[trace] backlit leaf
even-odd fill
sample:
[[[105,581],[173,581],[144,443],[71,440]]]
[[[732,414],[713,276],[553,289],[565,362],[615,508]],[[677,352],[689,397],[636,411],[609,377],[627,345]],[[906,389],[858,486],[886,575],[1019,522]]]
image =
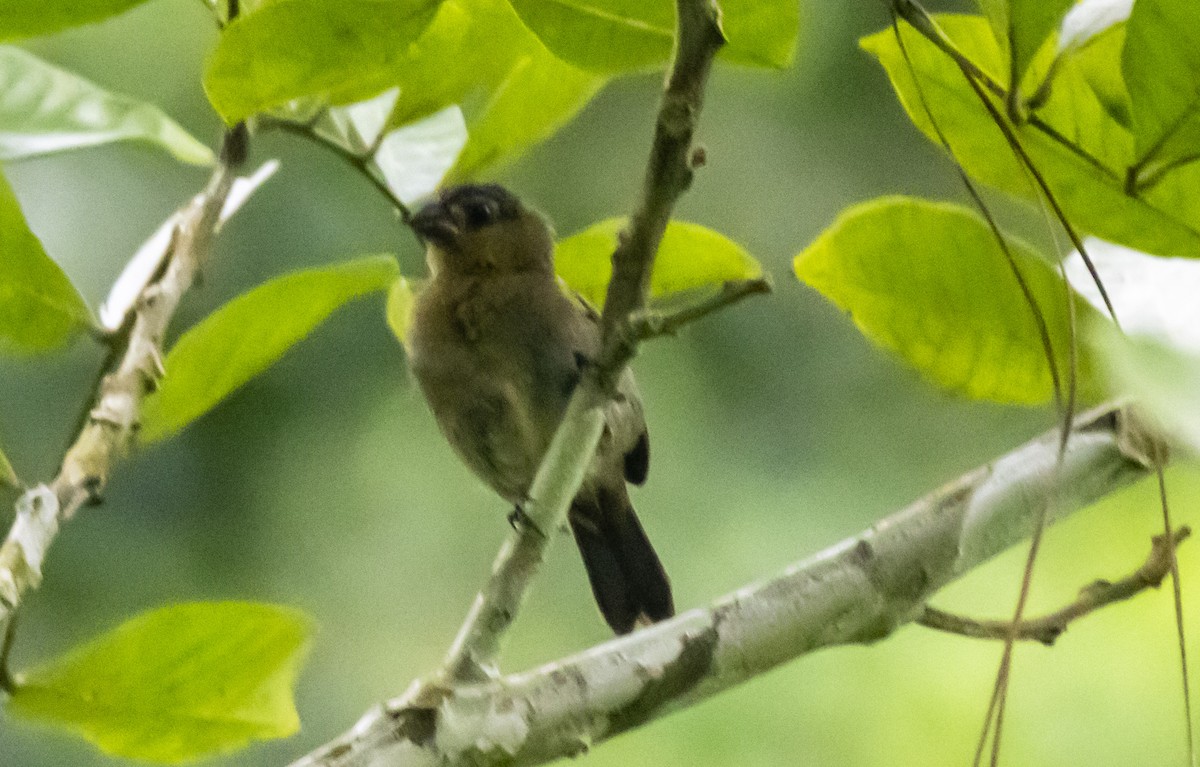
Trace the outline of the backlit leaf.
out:
[[[335,3],[319,3],[308,0],[277,0],[229,23],[206,64],[204,87],[216,109],[229,123],[300,97],[317,96],[334,105],[371,98],[395,84],[399,68],[407,58],[410,45],[419,38],[438,10],[441,0],[341,0]]]
[[[264,604],[227,602],[172,605],[141,615],[56,660],[19,676],[8,706],[15,714],[78,733],[107,753],[131,759],[173,764],[235,750],[252,740],[276,739],[296,733],[300,725],[292,699],[292,689],[313,628],[311,620],[296,610]]]
[[[935,384],[973,398],[1019,404],[1045,403],[1053,395],[1052,376],[1034,317],[991,230],[976,214],[958,206],[901,197],[886,197],[852,207],[794,260],[797,277],[849,314],[862,333],[874,343],[895,353]],[[1045,320],[1060,377],[1065,382],[1069,367],[1070,329],[1063,282],[1054,268],[1028,246],[1009,238],[1008,247]],[[1079,368],[1081,391],[1094,392],[1087,355],[1081,355]],[[1087,303],[1075,296],[1080,326],[1100,320]]]
[[[214,153],[155,106],[122,95],[111,93],[76,75],[53,66],[22,50],[11,46],[0,46],[0,160],[13,160],[129,140],[144,141],[160,146],[182,162],[200,165],[211,164]]]

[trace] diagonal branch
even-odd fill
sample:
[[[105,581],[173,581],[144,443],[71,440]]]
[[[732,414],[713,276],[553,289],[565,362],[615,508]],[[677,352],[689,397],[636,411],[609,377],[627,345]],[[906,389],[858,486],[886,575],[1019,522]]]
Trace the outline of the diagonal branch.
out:
[[[480,682],[424,690],[424,696],[407,695],[374,708],[347,734],[297,763],[294,767],[407,767],[411,765],[534,765],[575,754],[626,731],[696,703],[802,655],[836,645],[876,642],[920,617],[926,601],[940,589],[1029,535],[1052,494],[1054,521],[1154,472],[1154,467],[1126,448],[1129,423],[1121,406],[1107,406],[1081,417],[1063,454],[1057,429],[963,476],[855,536],[790,567],[774,579],[743,588],[711,604],[533,670]]]
[[[654,258],[676,200],[686,191],[692,180],[691,145],[712,60],[724,41],[719,22],[719,10],[712,0],[677,0],[677,33],[674,60],[663,95],[642,191],[629,225],[613,257],[613,273],[602,318],[601,353],[580,382],[530,489],[531,502],[522,509],[529,521],[507,539],[495,561],[490,579],[479,593],[447,656],[441,676],[447,682],[481,681],[495,674],[493,666],[502,638],[518,612],[547,549],[552,532],[563,526],[570,502],[576,494],[599,441],[604,422],[604,410],[629,359],[635,354],[639,339],[629,317],[644,307]]]
[[[1176,529],[1170,540],[1164,535],[1153,536],[1151,551],[1146,560],[1136,571],[1117,581],[1097,580],[1082,589],[1076,599],[1066,606],[1044,616],[1022,620],[1015,633],[1017,639],[1037,641],[1048,646],[1053,644],[1067,629],[1072,622],[1108,605],[1129,599],[1149,588],[1159,588],[1162,582],[1171,572],[1175,548],[1192,534],[1190,528],[1185,526]],[[1000,620],[978,620],[946,612],[927,605],[916,622],[925,627],[973,638],[1005,640],[1012,631],[1012,622]]]
[[[86,504],[99,502],[112,468],[126,452],[138,425],[141,402],[162,374],[162,339],[179,303],[204,264],[237,168],[244,162],[247,149],[247,132],[240,123],[225,134],[219,161],[204,190],[175,214],[179,218],[168,257],[156,276],[143,288],[123,331],[115,336],[113,369],[100,380],[93,405],[72,445],[67,451],[57,476],[49,483],[29,489],[17,500],[17,516],[0,549],[0,624],[10,623],[25,594],[40,584],[42,563],[62,524]]]

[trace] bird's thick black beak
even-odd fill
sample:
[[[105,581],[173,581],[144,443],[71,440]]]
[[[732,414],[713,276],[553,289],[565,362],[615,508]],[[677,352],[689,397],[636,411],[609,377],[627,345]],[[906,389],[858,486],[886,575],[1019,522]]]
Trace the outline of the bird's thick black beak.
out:
[[[457,223],[444,204],[439,202],[433,202],[426,205],[412,217],[409,222],[410,227],[424,240],[440,244],[450,244],[459,236],[460,232]]]

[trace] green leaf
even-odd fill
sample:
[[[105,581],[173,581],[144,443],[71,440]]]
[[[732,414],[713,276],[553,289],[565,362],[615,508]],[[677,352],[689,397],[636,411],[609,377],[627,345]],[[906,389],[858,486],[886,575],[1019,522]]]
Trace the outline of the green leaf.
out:
[[[1132,109],[1133,127],[1139,165],[1162,166],[1183,160],[1200,158],[1200,4],[1194,0],[1137,0],[1127,23],[1127,36],[1122,63]]]
[[[720,52],[718,56],[734,63],[772,68],[784,68],[790,65],[794,58],[799,29],[801,4],[792,0],[721,0],[722,24],[728,43]]]
[[[888,197],[851,207],[793,262],[797,276],[851,316],[858,327],[872,342],[897,354],[933,383],[972,398],[1019,404],[1045,403],[1053,394],[1052,377],[1034,317],[994,236],[983,220],[963,207],[902,197]],[[1045,320],[1060,377],[1065,381],[1069,366],[1069,320],[1062,280],[1056,271],[1028,246],[1008,238],[1007,244]],[[1100,320],[1092,308],[1073,293],[1080,324]],[[1079,361],[1081,391],[1091,392],[1090,363],[1085,354]]]
[[[527,148],[550,136],[582,109],[606,82],[606,78],[582,71],[558,59],[541,45],[530,45],[530,52],[514,59],[505,79],[495,89],[484,107],[472,116],[467,143],[452,172],[452,178],[460,182],[473,176],[483,169],[514,158]]]
[[[140,4],[146,0],[3,0],[3,12],[0,16],[0,41],[50,34],[67,28],[96,22],[123,12]]]
[[[414,44],[408,47],[396,68],[394,83],[400,87],[400,97],[388,123],[395,128],[438,111],[451,104],[460,104],[469,117],[471,102],[487,97],[506,77],[516,59],[535,47],[544,47],[523,24],[506,0],[444,0],[433,20]]]
[[[535,32],[554,54],[573,64],[592,71],[614,73],[652,69],[665,64],[671,55],[675,31],[674,7],[668,0],[511,0],[514,8],[528,27]]]
[[[80,330],[93,325],[90,311],[63,271],[48,257],[39,241],[27,226],[16,198],[4,177],[0,174],[0,348],[21,352],[45,351],[63,345]]]
[[[143,614],[66,655],[19,677],[9,708],[18,715],[76,732],[106,753],[127,758],[172,764],[239,749],[253,739],[263,740],[285,737],[300,729],[291,692],[313,628],[311,620],[296,610],[264,604],[228,602],[173,605]]]
[[[22,484],[11,464],[1,450],[0,452],[0,488],[7,486],[7,487],[20,490]]]
[[[1011,22],[1009,29],[1008,49],[1014,63],[1018,81],[1025,72],[1036,54],[1053,31],[1058,28],[1067,10],[1074,4],[1074,0],[1009,0],[1009,11]]]
[[[395,76],[401,94],[389,122],[393,126],[405,125],[456,103],[462,106],[468,129],[468,143],[451,175],[459,181],[487,167],[513,158],[529,146],[547,137],[580,110],[605,82],[605,78],[582,71],[556,58],[524,24],[505,0],[446,0],[425,33],[408,51]]]
[[[390,189],[402,203],[409,205],[433,192],[457,160],[468,138],[466,126],[460,109],[456,106],[449,106],[441,111],[413,123],[391,131],[380,142],[373,159]]]
[[[1088,38],[1082,45],[1065,50],[1060,54],[1059,71],[1067,71],[1066,82],[1082,81],[1090,87],[1107,113],[1125,129],[1129,130],[1132,123],[1129,98],[1121,68],[1121,53],[1125,43],[1126,25],[1117,23]]]
[[[612,74],[657,68],[667,63],[671,56],[675,32],[675,13],[671,0],[512,0],[512,4],[527,26],[536,33],[553,53],[564,60],[587,70]],[[728,41],[720,54],[728,60],[743,64],[779,68],[787,66],[793,58],[799,23],[799,4],[793,0],[726,0],[721,3],[722,25]]]
[[[166,150],[182,162],[200,165],[212,164],[213,152],[153,105],[107,91],[76,75],[53,66],[18,48],[0,45],[0,160],[14,160],[128,140],[150,142]]]
[[[1030,122],[1012,128],[1050,186],[1072,223],[1083,231],[1151,253],[1200,257],[1200,165],[1178,170],[1139,197],[1130,196],[1124,191],[1125,169],[1133,159],[1133,137],[1109,113],[1074,69],[1060,71],[1048,102],[1038,111],[1038,118],[1052,129]],[[967,172],[981,181],[1018,196],[1036,201],[1038,195],[1026,172],[960,71],[943,52],[906,24],[900,28],[927,103]],[[890,29],[863,39],[861,45],[880,60],[912,122],[933,141],[937,140],[905,60]],[[939,16],[938,21],[958,47],[997,82],[1005,81],[1003,58],[984,19],[979,17]]]
[[[668,225],[657,254],[651,279],[651,297],[661,297],[695,289],[721,285],[728,281],[758,278],[763,274],[760,264],[741,247],[718,233],[696,224],[672,221]],[[617,245],[619,234],[626,224],[624,218],[612,218],[597,223],[557,243],[555,261],[557,274],[574,290],[596,307],[602,307],[611,273],[611,257]]]
[[[389,289],[386,307],[386,318],[388,326],[399,341],[403,344],[411,321],[412,312],[415,305],[415,292],[409,281],[403,277],[398,277]]]
[[[392,256],[373,256],[330,267],[297,272],[277,278],[234,299],[182,335],[165,359],[165,375],[160,389],[145,402],[140,438],[145,445],[173,435],[279,359],[285,352],[309,334],[335,310],[355,298],[388,289],[399,272]]]
[[[442,0],[341,0],[335,3],[317,3],[310,0],[277,0],[228,24],[206,64],[203,84],[214,107],[230,123],[295,98],[319,96],[334,104],[354,102],[373,96],[393,85],[411,47],[432,20]]]
[[[1100,361],[1099,366],[1114,396],[1133,396],[1144,413],[1148,414],[1162,431],[1187,445],[1194,454],[1200,454],[1200,356],[1185,352],[1156,338],[1145,336],[1125,336],[1110,327],[1100,327],[1091,334],[1090,343]]]

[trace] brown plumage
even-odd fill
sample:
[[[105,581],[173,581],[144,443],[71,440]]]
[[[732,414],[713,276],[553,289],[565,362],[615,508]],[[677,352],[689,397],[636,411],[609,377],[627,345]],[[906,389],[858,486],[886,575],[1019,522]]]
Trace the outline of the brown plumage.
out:
[[[449,188],[412,218],[411,225],[426,243],[431,279],[418,298],[407,340],[412,369],[443,433],[465,463],[505,499],[519,507],[526,499],[531,483],[586,363],[599,351],[599,330],[596,313],[560,287],[553,270],[553,238],[545,221],[499,185]],[[631,372],[625,371],[617,398],[608,406],[605,429],[596,456],[571,507],[568,520],[583,559],[595,598],[607,622],[618,634],[630,631],[636,623],[660,620],[674,614],[669,581],[634,512],[627,493],[626,481],[642,484],[648,471],[649,445],[640,398]]]

